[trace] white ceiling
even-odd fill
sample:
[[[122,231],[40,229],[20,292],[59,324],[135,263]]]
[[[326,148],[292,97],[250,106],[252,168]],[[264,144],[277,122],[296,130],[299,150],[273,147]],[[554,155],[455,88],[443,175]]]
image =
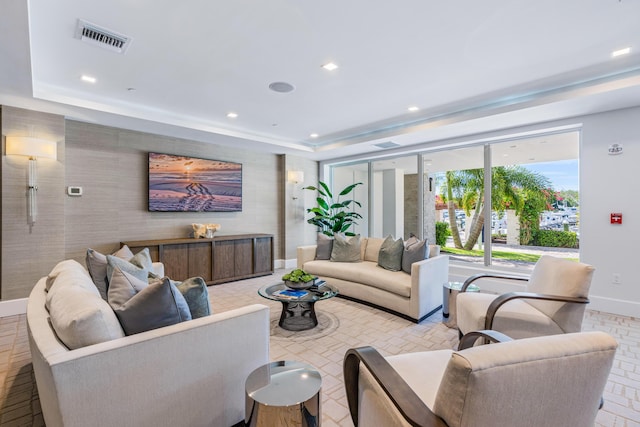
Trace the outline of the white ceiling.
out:
[[[381,151],[372,144],[393,141],[402,147],[510,127],[640,105],[640,1],[634,0],[484,0],[460,0],[453,2],[354,0],[187,1],[1,0],[0,27],[0,104],[63,114],[72,119],[276,153],[288,153],[321,160]],[[73,38],[79,18],[133,38],[125,54],[118,54]],[[278,94],[267,87],[277,81],[292,83],[294,92]],[[611,59],[611,51],[631,46],[631,54]],[[320,67],[331,60],[340,66],[332,73]],[[95,85],[79,80],[83,74],[97,78]],[[231,110],[239,115],[234,120],[225,117]],[[421,108],[416,112],[407,112],[409,105]]]

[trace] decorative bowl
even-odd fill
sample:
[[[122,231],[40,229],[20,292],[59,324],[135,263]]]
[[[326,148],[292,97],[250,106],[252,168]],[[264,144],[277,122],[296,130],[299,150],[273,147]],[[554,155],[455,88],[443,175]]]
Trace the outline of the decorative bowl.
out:
[[[305,290],[310,288],[314,284],[315,280],[314,278],[313,280],[306,282],[292,282],[284,279],[284,283],[288,288],[298,290]]]

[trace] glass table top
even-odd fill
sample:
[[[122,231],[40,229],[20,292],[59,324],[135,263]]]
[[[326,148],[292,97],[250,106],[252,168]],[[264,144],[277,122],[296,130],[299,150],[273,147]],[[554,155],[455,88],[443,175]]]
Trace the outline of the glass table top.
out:
[[[282,283],[267,285],[263,286],[258,290],[258,294],[263,297],[271,300],[285,302],[289,301],[296,302],[314,302],[327,299],[335,296],[339,293],[337,288],[325,282],[316,288],[317,287],[312,287],[303,291],[292,290]]]

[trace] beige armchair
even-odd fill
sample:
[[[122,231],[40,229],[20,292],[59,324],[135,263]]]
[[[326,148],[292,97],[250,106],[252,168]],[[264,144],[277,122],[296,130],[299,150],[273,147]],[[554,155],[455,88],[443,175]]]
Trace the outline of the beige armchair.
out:
[[[494,331],[484,331],[465,336],[461,341],[463,351],[443,350],[404,354],[383,358],[372,346],[348,350],[344,360],[344,378],[350,413],[355,426],[489,427],[502,426],[516,427],[535,426],[593,426],[598,409],[602,406],[601,397],[614,359],[617,343],[612,337],[602,332],[588,332],[539,337],[471,347],[478,336],[487,337],[494,341],[509,339]]]
[[[460,336],[471,331],[490,329],[499,331],[515,339],[546,335],[560,334],[580,331],[588,298],[589,290],[594,269],[591,265],[545,255],[537,262],[529,278],[487,274],[473,276],[466,280],[456,301],[457,321]],[[488,278],[527,281],[526,292],[514,292],[498,295],[465,291],[470,284],[484,278]]]

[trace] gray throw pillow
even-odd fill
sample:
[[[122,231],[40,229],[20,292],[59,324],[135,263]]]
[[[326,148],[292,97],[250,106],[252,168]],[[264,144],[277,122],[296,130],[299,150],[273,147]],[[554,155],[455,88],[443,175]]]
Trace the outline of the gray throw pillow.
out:
[[[330,260],[333,247],[334,239],[321,233],[318,234],[317,243],[316,253],[315,260]]]
[[[149,284],[122,270],[116,266],[111,277],[108,294],[109,303],[116,315],[126,335],[130,335],[179,323],[192,318],[186,301],[179,290],[166,277],[162,279]]]
[[[421,261],[429,257],[429,247],[426,240],[420,241],[417,238],[416,241],[411,244],[406,243],[402,257],[402,270],[407,273],[411,275],[411,266],[413,263]]]
[[[143,267],[140,267],[132,263],[127,260],[121,259],[111,255],[107,255],[107,279],[108,287],[110,287],[111,277],[116,266],[123,271],[134,276],[140,280],[148,283],[149,270]],[[108,288],[107,289],[107,295],[108,293]]]
[[[381,245],[378,257],[378,265],[385,269],[393,271],[400,271],[402,267],[402,257],[404,249],[404,243],[402,239],[394,240],[390,234]]]
[[[194,319],[210,315],[211,311],[207,286],[203,278],[199,277],[193,277],[181,282],[177,282],[176,286],[185,299],[190,310],[191,316]]]
[[[148,248],[144,248],[139,252],[129,259],[130,263],[138,267],[145,269],[148,273],[148,278],[156,279],[161,278],[153,272],[153,262]]]
[[[98,289],[102,298],[106,301],[107,299],[108,282],[107,267],[108,263],[105,255],[99,252],[89,248],[86,254],[85,263],[88,271],[94,283]],[[134,256],[129,247],[125,245],[111,255],[126,260],[130,259]]]
[[[335,262],[361,262],[361,242],[360,235],[350,237],[346,237],[337,233],[334,237],[333,247],[331,254],[330,261]]]

